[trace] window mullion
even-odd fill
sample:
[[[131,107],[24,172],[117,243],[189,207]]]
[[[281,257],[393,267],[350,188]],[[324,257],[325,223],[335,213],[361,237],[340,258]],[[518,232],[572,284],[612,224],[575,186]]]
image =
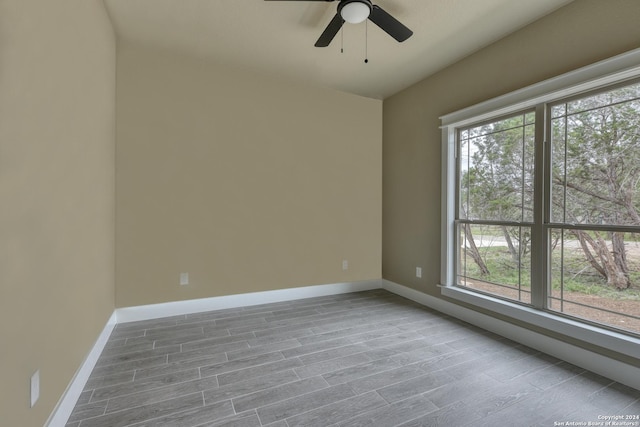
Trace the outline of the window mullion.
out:
[[[549,141],[549,126],[545,125],[546,108],[544,104],[536,105],[535,131],[534,168],[534,213],[532,230],[531,251],[531,303],[535,308],[545,309],[548,291],[548,257],[546,248],[548,248],[548,233],[545,227],[545,221],[548,217],[548,185],[549,180],[545,179],[545,172],[549,171],[549,151],[547,141]]]

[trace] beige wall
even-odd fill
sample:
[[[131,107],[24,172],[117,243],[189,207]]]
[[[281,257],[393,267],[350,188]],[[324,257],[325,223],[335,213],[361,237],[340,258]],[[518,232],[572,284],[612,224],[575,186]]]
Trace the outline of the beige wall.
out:
[[[114,171],[115,39],[102,2],[97,0],[0,0],[0,403],[0,426],[42,427],[114,309]],[[41,396],[35,407],[29,409],[29,380],[36,368],[41,370]]]
[[[438,283],[440,275],[440,184],[441,138],[439,116],[569,71],[640,46],[640,2],[636,0],[577,0],[567,6],[493,44],[402,92],[384,101],[383,146],[383,278],[439,297]],[[415,278],[415,266],[423,266],[423,279]]]
[[[382,102],[337,92],[300,85],[243,70],[230,69],[171,53],[151,50],[119,42],[117,57],[117,135],[116,176],[117,196],[116,303],[119,307],[321,284],[381,278],[381,198]],[[189,272],[191,285],[179,287],[179,272]],[[349,260],[349,270],[342,271],[342,259]]]
[[[640,46],[640,2],[633,0],[579,0],[391,98],[383,102],[289,83],[278,79],[125,44],[117,48],[117,92],[115,40],[101,0],[0,0],[0,336],[0,425],[39,426],[44,423],[116,305],[126,306],[309,285],[380,278],[381,272],[386,278],[436,296],[440,267],[440,115]],[[33,409],[29,409],[29,377],[38,368],[41,372],[41,399]],[[191,286],[179,287],[178,273],[190,272]],[[117,152],[114,157],[114,129],[117,93]],[[423,279],[415,279],[415,266],[423,266]],[[342,259],[349,259],[349,271],[341,270]]]

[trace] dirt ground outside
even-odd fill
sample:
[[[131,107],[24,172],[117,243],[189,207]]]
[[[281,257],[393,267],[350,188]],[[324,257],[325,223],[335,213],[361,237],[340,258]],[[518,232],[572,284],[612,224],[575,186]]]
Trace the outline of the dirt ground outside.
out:
[[[562,297],[558,291],[554,291],[550,309],[569,315],[640,334],[640,320],[610,312],[624,313],[640,317],[640,301],[608,298],[596,295],[590,295],[577,292],[563,292]],[[526,303],[530,303],[530,293],[503,287],[484,282],[467,280],[465,283],[467,287],[515,300],[519,300]],[[564,301],[559,301],[561,296]]]
[[[609,297],[578,292],[564,291],[561,295],[559,290],[554,289],[550,306],[552,310],[587,320],[640,334],[640,300]],[[530,304],[530,294],[527,289],[520,292],[514,288],[499,286],[475,279],[467,278],[464,284],[469,287],[514,300]],[[640,270],[640,242],[636,239],[625,242],[625,248],[630,268],[635,271]],[[477,247],[482,248],[507,247],[507,243],[503,236],[497,235],[485,235],[478,233],[474,237]],[[578,240],[566,240],[564,244],[565,250],[576,251],[581,254]],[[620,315],[615,312],[628,314],[637,318]]]

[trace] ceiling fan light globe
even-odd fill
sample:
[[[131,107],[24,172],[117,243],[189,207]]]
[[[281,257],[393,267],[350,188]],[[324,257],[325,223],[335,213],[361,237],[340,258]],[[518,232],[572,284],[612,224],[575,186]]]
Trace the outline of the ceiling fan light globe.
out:
[[[360,23],[364,21],[369,17],[371,10],[370,6],[366,3],[357,1],[353,1],[343,6],[340,12],[341,16],[346,22],[354,24]]]

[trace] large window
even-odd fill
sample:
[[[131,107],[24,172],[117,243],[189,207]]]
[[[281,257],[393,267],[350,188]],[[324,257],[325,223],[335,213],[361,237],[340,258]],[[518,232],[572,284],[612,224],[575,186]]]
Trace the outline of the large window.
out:
[[[533,184],[535,112],[531,111],[489,122],[457,129],[458,157],[458,181],[457,230],[459,242],[457,257],[458,284],[526,303],[531,303],[531,262],[530,253],[531,227],[533,223]]]
[[[548,304],[549,309],[640,334],[640,82],[609,89],[575,99],[563,100],[548,107],[548,120],[550,124],[550,164],[547,178],[550,183],[550,217],[548,222],[550,265],[550,288]]]
[[[634,336],[640,336],[640,87],[640,69],[631,74],[627,69],[623,73],[541,95],[539,86],[536,95],[509,106],[504,102],[492,111],[490,102],[477,108],[481,113],[473,117],[473,109],[443,117],[445,151],[445,223],[444,284],[471,293],[546,313]]]

